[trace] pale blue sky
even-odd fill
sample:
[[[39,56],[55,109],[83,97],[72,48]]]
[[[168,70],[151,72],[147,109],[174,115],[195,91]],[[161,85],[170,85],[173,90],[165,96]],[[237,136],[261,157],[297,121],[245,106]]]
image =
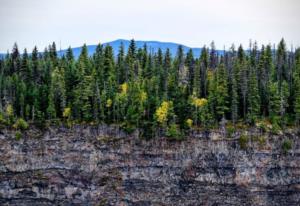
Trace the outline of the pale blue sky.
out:
[[[201,47],[205,44],[209,45],[213,39],[218,48],[229,47],[233,42],[237,45],[241,43],[247,47],[250,39],[257,40],[260,44],[277,43],[283,36],[289,45],[300,46],[300,0],[294,0],[125,0],[50,0],[0,0],[0,51],[4,52],[11,49],[15,41],[21,49],[27,47],[30,51],[36,44],[41,51],[52,41],[56,41],[58,46],[61,41],[61,48],[81,46],[83,43],[94,44],[105,42],[121,38],[126,39],[166,41],[180,43],[193,47]]]

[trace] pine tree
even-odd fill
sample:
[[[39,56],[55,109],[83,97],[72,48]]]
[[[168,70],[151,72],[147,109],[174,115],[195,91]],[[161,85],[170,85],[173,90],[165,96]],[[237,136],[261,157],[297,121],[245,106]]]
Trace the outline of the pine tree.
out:
[[[299,127],[300,123],[300,49],[297,49],[295,53],[295,63],[294,80],[294,95],[295,99],[294,108],[296,123]]]
[[[258,52],[257,43],[255,40],[253,47],[250,51],[250,63],[251,67],[255,67],[254,68],[257,66],[258,58]]]
[[[178,46],[177,53],[175,60],[176,78],[176,83],[177,81],[179,85],[183,86],[187,84],[188,80],[188,71],[184,64],[185,61],[183,48],[180,44],[180,46]]]
[[[51,84],[50,88],[52,95],[51,93],[51,98],[53,98],[53,102],[55,107],[56,115],[61,118],[64,110],[66,106],[66,93],[65,82],[64,71],[65,70],[56,68],[52,73],[51,76]]]
[[[146,44],[144,44],[143,49],[140,51],[142,51],[140,59],[141,65],[141,74],[143,78],[147,78],[148,74],[147,74],[148,58],[148,49]]]
[[[49,46],[49,54],[52,61],[52,63],[54,67],[58,66],[58,60],[57,55],[58,57],[56,47],[55,41],[54,43],[53,41],[52,45]]]
[[[187,67],[188,71],[188,90],[189,94],[192,94],[193,88],[193,84],[195,69],[195,61],[192,49],[189,49],[189,50],[186,56],[185,61],[185,66]]]
[[[88,50],[86,45],[85,43],[82,47],[78,62],[79,66],[78,64],[79,72],[82,73],[84,75],[90,75],[92,71],[91,66],[88,55]]]
[[[49,93],[48,100],[47,116],[47,118],[51,120],[52,119],[56,118],[56,113],[54,99],[54,93],[51,89],[53,88],[51,88]]]
[[[1,58],[0,60],[0,116],[3,112],[3,101],[2,103],[3,98],[4,94],[3,96],[4,91],[3,87],[5,78],[4,75],[4,62]]]
[[[201,95],[201,82],[200,67],[201,67],[199,62],[198,60],[195,66],[194,74],[193,85],[194,83],[193,88],[193,94],[198,97],[202,96]]]
[[[271,82],[269,85],[270,96],[269,105],[269,115],[273,123],[279,124],[279,113],[281,105],[280,93],[278,87],[278,83],[276,82]]]
[[[124,47],[123,42],[121,42],[118,54],[117,61],[117,82],[120,84],[124,83],[128,78],[127,75],[125,68],[125,60]]]
[[[28,54],[26,49],[25,48],[23,54],[22,58],[21,65],[20,75],[21,79],[28,82],[31,81],[31,69],[29,63],[29,59]]]
[[[74,96],[74,89],[75,89],[78,82],[79,74],[76,65],[72,49],[70,47],[67,51],[66,56],[67,61],[65,67],[65,73],[64,71],[66,94],[66,104],[68,107],[72,107],[75,97]],[[72,108],[71,109],[71,111],[73,111]]]
[[[87,48],[85,44],[84,44],[81,51],[78,62],[77,61],[78,73],[78,82],[75,89],[74,90],[74,98],[75,96],[74,102],[73,109],[75,117],[85,121],[90,121],[92,117],[92,107],[91,100],[93,95],[92,92],[92,83],[93,79],[91,75],[92,73],[90,62],[88,56]]]
[[[201,93],[201,97],[206,97],[207,95],[207,81],[208,63],[208,48],[207,50],[205,46],[202,49],[200,58],[199,62],[200,66],[200,79],[201,85],[200,89]]]
[[[36,46],[35,46],[32,52],[31,58],[32,64],[32,76],[35,78],[33,78],[35,85],[39,84],[40,82],[40,77],[39,62],[38,51]]]
[[[284,39],[282,39],[279,44],[277,49],[276,58],[276,71],[277,75],[276,76],[276,80],[279,82],[278,87],[279,85],[279,90],[281,90],[281,88],[283,80],[286,80],[287,72],[286,63],[287,59],[286,50],[286,45]]]
[[[228,91],[227,72],[225,68],[224,63],[222,62],[217,69],[216,74],[216,78],[215,80],[217,85],[215,93],[216,93],[216,111],[218,120],[222,119],[220,118],[225,118],[225,115],[228,110]]]
[[[243,59],[241,63],[240,61],[240,66],[241,68],[239,70],[239,89],[241,96],[241,101],[243,118],[247,117],[246,116],[247,109],[247,105],[248,87],[248,67],[249,67],[248,63],[244,60]]]
[[[286,121],[286,115],[287,109],[289,105],[288,104],[289,92],[288,83],[285,81],[283,81],[281,86],[280,95],[280,108],[281,124],[282,128],[285,125]]]
[[[169,74],[171,70],[171,60],[172,62],[171,57],[170,51],[171,50],[167,49],[164,57],[163,70],[163,85],[164,99],[168,99],[168,88]]]
[[[217,63],[218,55],[217,57],[217,52],[216,50],[214,41],[212,41],[211,46],[209,58],[210,59],[209,63],[209,67],[212,69],[215,69],[216,68],[218,61]]]
[[[231,91],[232,89],[231,98],[231,118],[233,123],[236,123],[238,119],[239,115],[238,114],[238,103],[239,103],[238,99],[237,82],[235,78],[233,78],[232,88]]]
[[[136,47],[134,39],[133,38],[130,42],[126,57],[126,71],[127,77],[126,82],[128,82],[128,80],[134,80],[136,77],[135,69],[136,63]]]
[[[300,123],[300,77],[297,75],[295,78],[294,82],[295,86],[295,104],[294,108],[296,123],[299,127]]]
[[[258,88],[257,75],[253,67],[252,67],[250,72],[249,89],[248,106],[249,104],[248,111],[248,118],[252,124],[253,123],[254,123],[259,115],[260,109],[260,99],[259,92]]]
[[[11,66],[10,73],[11,75],[16,72],[19,73],[21,68],[20,54],[19,51],[17,44],[15,43],[12,51],[11,58]]]

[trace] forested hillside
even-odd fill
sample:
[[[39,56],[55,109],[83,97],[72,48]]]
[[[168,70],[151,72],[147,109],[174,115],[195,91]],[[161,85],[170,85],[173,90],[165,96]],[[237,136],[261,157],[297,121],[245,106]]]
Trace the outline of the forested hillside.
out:
[[[89,58],[86,45],[83,46],[79,58],[75,60],[70,47],[64,57],[58,58],[55,42],[42,52],[35,47],[33,51],[20,52],[16,44],[12,52],[0,61],[0,124],[20,129],[28,127],[27,123],[42,124],[52,122],[62,122],[68,125],[75,123],[88,123],[95,124],[102,123],[119,125],[128,131],[140,128],[144,136],[153,137],[157,132],[157,128],[161,128],[168,137],[180,138],[182,132],[191,128],[199,128],[210,129],[225,123],[233,128],[254,125],[275,131],[291,126],[298,126],[300,119],[300,48],[289,52],[285,43],[282,39],[274,51],[269,44],[258,49],[256,43],[247,48],[233,46],[221,56],[217,53],[213,42],[209,48],[204,47],[200,56],[194,56],[191,50],[186,54],[179,45],[176,57],[172,58],[168,49],[164,54],[160,49],[157,53],[150,52],[146,45],[141,49],[137,49],[133,39],[127,52],[121,44],[116,59],[111,46],[98,45],[93,56]]]

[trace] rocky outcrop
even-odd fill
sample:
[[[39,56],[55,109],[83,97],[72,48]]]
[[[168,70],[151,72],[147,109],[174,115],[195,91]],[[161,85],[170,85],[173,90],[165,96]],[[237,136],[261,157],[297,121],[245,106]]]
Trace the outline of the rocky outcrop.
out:
[[[248,144],[246,150],[241,150],[238,139],[239,133],[235,138],[227,139],[217,132],[193,132],[182,141],[170,141],[164,138],[158,138],[147,141],[139,138],[137,134],[127,135],[113,127],[99,126],[77,126],[71,129],[60,127],[51,127],[45,131],[38,130],[33,128],[23,133],[23,137],[18,142],[15,138],[15,132],[10,130],[2,130],[0,136],[0,205],[149,205],[273,205],[300,205],[300,144],[299,137],[292,132],[288,131],[281,135],[267,135],[264,141],[254,141],[258,135],[255,131],[248,134],[254,137]],[[293,142],[292,148],[287,154],[283,154],[282,147],[283,139],[289,139]]]

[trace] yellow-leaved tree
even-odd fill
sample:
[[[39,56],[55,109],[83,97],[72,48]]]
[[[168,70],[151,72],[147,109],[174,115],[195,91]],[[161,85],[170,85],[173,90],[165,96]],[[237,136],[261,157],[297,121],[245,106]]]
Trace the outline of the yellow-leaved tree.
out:
[[[203,107],[208,103],[207,99],[203,98],[199,98],[195,96],[191,96],[190,100],[191,106],[192,104],[195,108],[195,112],[194,110],[193,114],[195,122],[195,125],[198,125],[198,118]]]
[[[158,123],[162,124],[160,125],[165,125],[165,124],[168,120],[168,116],[169,116],[172,110],[173,105],[172,101],[163,101],[160,106],[156,109],[155,113],[155,117]]]
[[[186,120],[186,125],[190,128],[191,128],[193,124],[193,120],[189,118]]]
[[[126,82],[122,84],[121,83],[120,88],[121,92],[119,92],[123,95],[126,95],[128,91],[128,84]]]

